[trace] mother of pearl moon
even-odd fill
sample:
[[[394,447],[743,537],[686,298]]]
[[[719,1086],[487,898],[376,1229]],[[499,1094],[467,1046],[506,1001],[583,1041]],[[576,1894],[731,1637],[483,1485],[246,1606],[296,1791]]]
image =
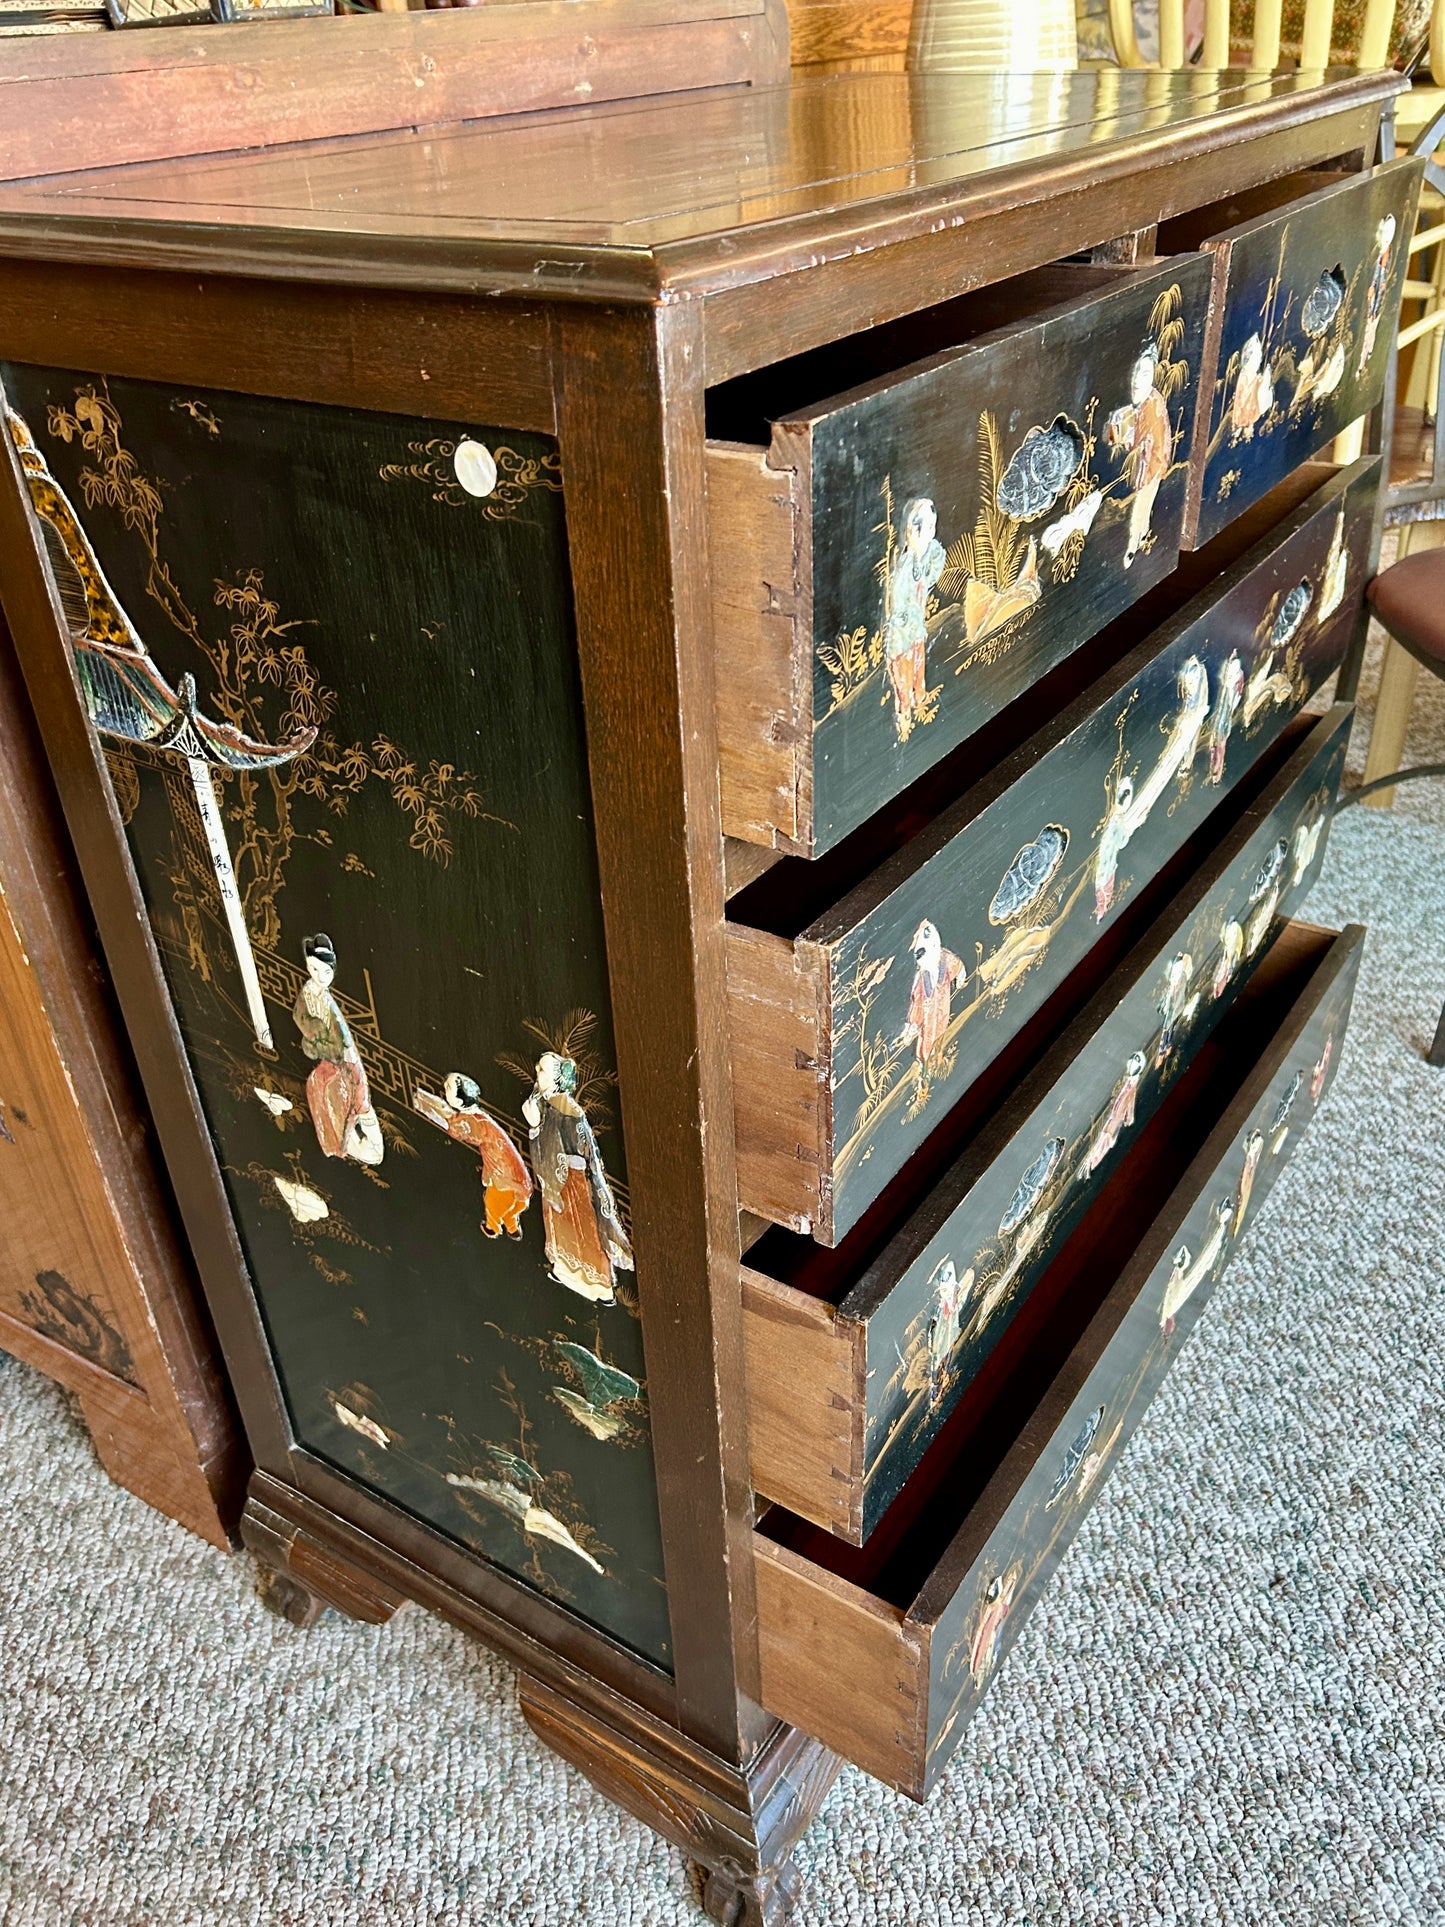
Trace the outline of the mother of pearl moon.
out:
[[[458,443],[453,458],[454,469],[458,483],[470,495],[480,498],[490,495],[497,485],[498,471],[494,457],[485,446],[473,440],[465,439]]]

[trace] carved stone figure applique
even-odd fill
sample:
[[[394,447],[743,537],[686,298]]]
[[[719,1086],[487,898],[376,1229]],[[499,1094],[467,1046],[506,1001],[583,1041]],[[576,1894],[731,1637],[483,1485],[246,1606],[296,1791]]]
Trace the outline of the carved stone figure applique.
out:
[[[1285,882],[1285,873],[1289,844],[1282,838],[1276,842],[1257,874],[1251,889],[1250,900],[1251,906],[1245,930],[1245,954],[1252,957],[1259,951],[1271,926]]]
[[[1307,824],[1300,824],[1296,829],[1293,841],[1292,884],[1298,885],[1315,859],[1324,825],[1325,819],[1323,812]]]
[[[1156,802],[1175,778],[1189,774],[1209,714],[1209,685],[1207,668],[1197,656],[1189,656],[1178,671],[1180,709],[1170,729],[1163,752],[1144,783],[1136,789],[1132,777],[1121,775],[1101,831],[1095,858],[1095,920],[1102,921],[1113,905],[1118,861],[1135,832],[1145,824]]]
[[[1201,1283],[1215,1271],[1230,1235],[1230,1225],[1237,1208],[1235,1199],[1231,1197],[1219,1201],[1211,1214],[1211,1229],[1197,1256],[1193,1256],[1187,1246],[1181,1245],[1177,1251],[1161,1303],[1159,1323],[1164,1332],[1171,1333],[1179,1312]]]
[[[1198,994],[1190,995],[1193,970],[1193,958],[1188,952],[1178,952],[1166,967],[1165,983],[1158,1007],[1163,1021],[1156,1052],[1156,1063],[1162,1065],[1172,1053],[1178,1030],[1192,1019],[1199,1002]]]
[[[1333,1032],[1326,1039],[1321,1056],[1313,1067],[1310,1084],[1311,1102],[1318,1103],[1323,1091],[1331,1060],[1333,1044]]]
[[[1259,333],[1252,333],[1241,347],[1235,386],[1229,409],[1230,443],[1252,440],[1256,427],[1274,405],[1273,370],[1265,355],[1264,344]]]
[[[592,1127],[576,1098],[577,1072],[575,1060],[547,1051],[537,1062],[534,1088],[522,1107],[529,1127],[531,1158],[541,1199],[546,1248],[551,1274],[558,1283],[588,1299],[613,1302],[616,1271],[634,1269],[630,1243],[619,1216]]]
[[[1174,438],[1166,400],[1156,384],[1159,365],[1159,349],[1151,339],[1136,359],[1130,373],[1130,403],[1111,412],[1105,427],[1109,446],[1124,457],[1132,490],[1124,568],[1128,570],[1150,534],[1155,499],[1172,463]]]
[[[443,1097],[418,1087],[413,1094],[413,1108],[454,1139],[472,1147],[479,1155],[481,1176],[485,1189],[484,1235],[492,1239],[504,1234],[521,1239],[521,1219],[530,1201],[533,1187],[527,1166],[506,1130],[482,1108],[480,1088],[472,1078],[453,1071],[445,1079]]]
[[[1224,775],[1228,744],[1245,691],[1245,677],[1238,651],[1231,651],[1218,671],[1215,699],[1208,723],[1209,751],[1209,776],[1212,784],[1220,783]]]
[[[1147,1058],[1142,1051],[1134,1051],[1127,1060],[1124,1074],[1116,1086],[1107,1109],[1090,1142],[1079,1167],[1080,1178],[1086,1178],[1094,1173],[1114,1147],[1122,1131],[1134,1125],[1137,1093],[1147,1067]]]
[[[1289,1133],[1289,1122],[1294,1106],[1304,1082],[1304,1073],[1297,1070],[1289,1087],[1278,1103],[1269,1128],[1269,1148],[1272,1155],[1278,1156],[1283,1149]]]
[[[1245,940],[1243,928],[1237,920],[1231,918],[1225,924],[1221,933],[1220,951],[1211,984],[1211,995],[1216,1000],[1222,996],[1233,978],[1243,957]]]
[[[937,518],[933,500],[920,497],[905,502],[902,521],[902,543],[889,576],[888,613],[884,631],[884,651],[893,697],[898,740],[907,741],[921,713],[938,693],[927,689],[928,599],[945,566],[945,551],[936,536]]]
[[[1317,621],[1322,624],[1337,611],[1342,602],[1347,579],[1349,559],[1345,545],[1344,528],[1344,510],[1340,509],[1337,515],[1321,583],[1321,590]]]
[[[1238,1237],[1243,1225],[1254,1181],[1264,1148],[1264,1135],[1257,1129],[1253,1129],[1245,1140],[1245,1157],[1233,1227],[1234,1236]]]
[[[336,955],[329,936],[322,933],[302,939],[307,978],[292,1010],[306,1056],[316,1063],[306,1082],[307,1100],[320,1147],[327,1156],[350,1159],[373,1168],[383,1161],[384,1145],[380,1124],[370,1100],[367,1076],[344,1015],[331,991],[336,965]]]
[[[929,1284],[935,1305],[927,1327],[928,1391],[930,1408],[937,1404],[944,1390],[949,1362],[961,1331],[963,1310],[975,1278],[973,1269],[969,1268],[960,1280],[953,1259],[947,1256],[937,1267]]]
[[[1015,1564],[1006,1574],[997,1574],[985,1590],[969,1648],[968,1662],[970,1674],[976,1686],[982,1687],[996,1662],[1005,1626],[1021,1576],[1021,1568]]]
[[[942,946],[938,930],[932,922],[925,919],[915,932],[911,947],[916,965],[906,1023],[899,1037],[899,1045],[914,1044],[917,1080],[921,1094],[926,1094],[932,1078],[936,1076],[951,1017],[952,992],[963,982],[967,970],[962,960]]]
[[[1366,302],[1365,318],[1356,370],[1357,375],[1363,375],[1373,353],[1389,275],[1391,254],[1396,231],[1396,222],[1393,214],[1387,214],[1377,224],[1374,240],[1374,257]]]

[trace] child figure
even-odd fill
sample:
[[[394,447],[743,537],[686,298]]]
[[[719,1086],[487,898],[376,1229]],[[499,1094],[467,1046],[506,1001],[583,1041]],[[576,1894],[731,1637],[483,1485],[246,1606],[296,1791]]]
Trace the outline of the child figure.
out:
[[[900,741],[907,741],[929,693],[926,686],[927,606],[929,595],[945,567],[945,551],[936,537],[937,519],[934,503],[928,498],[912,498],[903,505],[902,542],[890,574],[888,614],[884,635],[885,657],[895,705],[895,719]]]
[[[1128,570],[1150,534],[1153,509],[1160,485],[1172,466],[1173,434],[1166,401],[1156,384],[1159,361],[1158,347],[1151,339],[1137,357],[1130,373],[1130,404],[1112,411],[1105,429],[1110,448],[1124,456],[1131,472],[1133,488],[1124,566]]]

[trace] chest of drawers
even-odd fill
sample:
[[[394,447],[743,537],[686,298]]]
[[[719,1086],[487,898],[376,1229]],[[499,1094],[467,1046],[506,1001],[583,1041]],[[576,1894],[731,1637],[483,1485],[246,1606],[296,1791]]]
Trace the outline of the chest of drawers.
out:
[[[243,1529],[295,1618],[329,1604],[373,1621],[416,1599],[514,1657],[536,1731],[702,1863],[717,1920],[781,1920],[797,1893],[790,1853],[844,1757],[923,1795],[1337,1070],[1361,938],[1290,922],[1322,857],[1350,712],[1302,713],[1356,644],[1374,537],[1377,464],[1325,462],[1334,432],[1381,397],[1409,223],[1419,170],[1366,167],[1394,81],[1112,74],[1003,79],[847,76],[15,185],[0,196],[0,363],[8,425],[0,585],[257,1462]],[[1272,393],[1234,336],[1258,306]]]

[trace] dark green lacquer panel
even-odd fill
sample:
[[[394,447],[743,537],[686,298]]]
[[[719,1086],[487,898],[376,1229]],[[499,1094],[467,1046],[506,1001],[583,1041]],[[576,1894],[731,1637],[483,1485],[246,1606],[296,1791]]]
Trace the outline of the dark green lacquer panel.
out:
[[[1005,330],[813,412],[811,424],[814,650],[814,848],[825,851],[1173,570],[1179,551],[1210,279],[1207,260],[1185,257],[1142,273],[1119,273],[1119,286]]]
[[[875,1526],[1058,1250],[1196,1049],[1212,1033],[1256,968],[1283,921],[1296,913],[1319,872],[1347,747],[1352,712],[1343,707],[1312,732],[1278,779],[1282,792],[1203,894],[1191,887],[1183,914],[1173,905],[1120,969],[1132,982],[1104,1016],[1091,1004],[1018,1096],[1031,1106],[1002,1144],[989,1132],[987,1148],[971,1151],[939,1187],[957,1198],[941,1224],[920,1243],[918,1231],[906,1226],[839,1306],[839,1318],[867,1318],[870,1363],[865,1431],[864,1534]],[[1117,977],[1099,995],[1114,999]]]
[[[1329,188],[1289,211],[1246,224],[1224,245],[1226,284],[1201,488],[1197,543],[1204,543],[1274,485],[1379,402],[1395,333],[1422,164],[1405,161],[1360,180]]]
[[[544,437],[14,366],[3,370],[10,417],[70,621],[83,691],[103,744],[183,1036],[299,1440],[421,1519],[666,1667],[669,1637],[641,1336],[632,1281],[627,1188],[557,452]]]
[[[952,1105],[1087,954],[1101,926],[1178,851],[1339,662],[1354,622],[1377,472],[1373,462],[1330,480],[1211,592],[1147,642],[1065,716],[1050,744],[1033,742],[1001,770],[982,807],[967,797],[798,940],[826,950],[833,1039],[834,1227],[839,1234],[854,1223]]]
[[[966,1578],[940,1615],[931,1642],[928,1735],[928,1777],[930,1784],[956,1745],[969,1719],[1193,1327],[1285,1162],[1293,1153],[1336,1073],[1360,959],[1363,932],[1343,935],[1319,968],[1330,981],[1303,993],[1309,1008],[1248,1118],[1211,1169],[1186,1176],[1191,1201],[1164,1254],[1124,1309],[1111,1299],[1098,1316],[1117,1322],[1078,1391],[1051,1427],[1050,1442],[1030,1463]],[[999,1480],[1014,1476],[1007,1460]]]

